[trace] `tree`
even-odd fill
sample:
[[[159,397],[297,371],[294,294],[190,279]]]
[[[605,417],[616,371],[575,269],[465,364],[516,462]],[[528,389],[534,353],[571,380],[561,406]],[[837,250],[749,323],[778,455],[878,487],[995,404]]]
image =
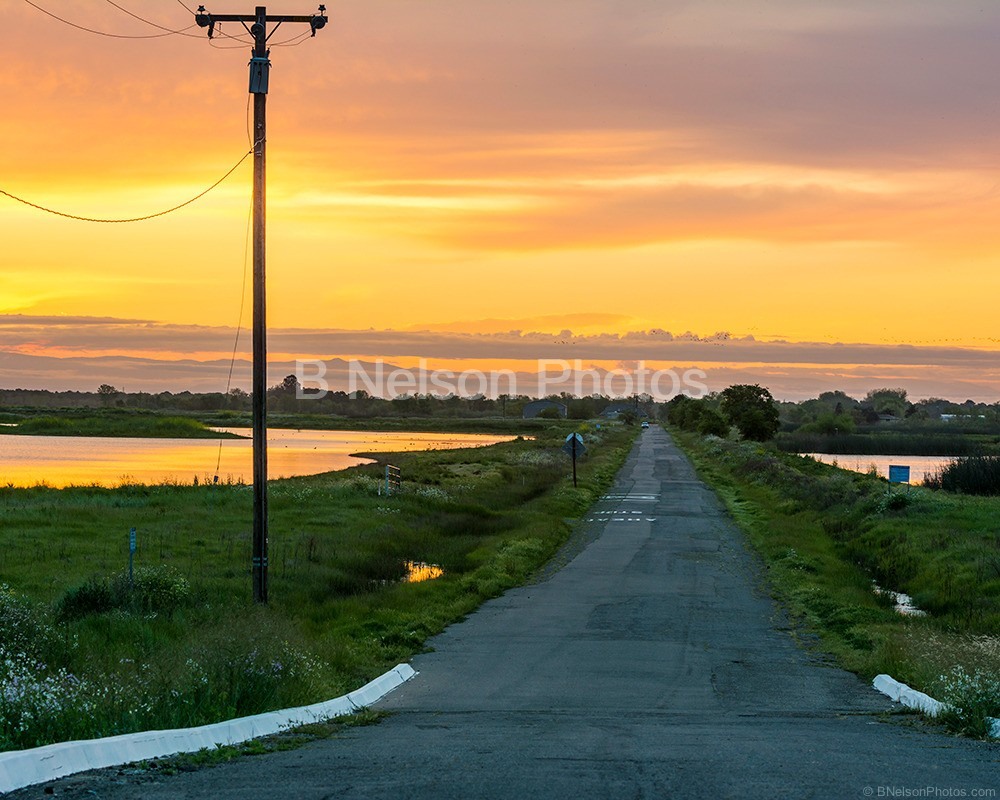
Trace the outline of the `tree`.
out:
[[[703,407],[700,419],[698,423],[698,431],[701,435],[706,436],[711,435],[723,438],[727,437],[729,433],[729,425],[719,411],[707,407]]]
[[[882,388],[873,390],[868,393],[864,401],[866,405],[871,407],[878,414],[891,414],[898,417],[903,417],[909,405],[907,398],[907,393],[905,389]]]
[[[728,422],[739,430],[744,439],[756,441],[766,441],[774,437],[779,427],[779,414],[773,398],[768,390],[758,385],[733,385],[722,392],[721,411]]]
[[[97,391],[98,396],[101,398],[103,405],[108,406],[112,404],[117,397],[121,394],[120,390],[113,386],[105,383],[100,385]]]
[[[839,435],[850,434],[855,431],[855,422],[851,416],[843,413],[828,413],[820,415],[815,422],[804,425],[798,428],[797,432],[808,433],[817,433],[825,435]]]
[[[281,382],[272,387],[270,391],[279,394],[289,395],[295,397],[300,389],[301,385],[296,375],[290,374],[284,378]]]

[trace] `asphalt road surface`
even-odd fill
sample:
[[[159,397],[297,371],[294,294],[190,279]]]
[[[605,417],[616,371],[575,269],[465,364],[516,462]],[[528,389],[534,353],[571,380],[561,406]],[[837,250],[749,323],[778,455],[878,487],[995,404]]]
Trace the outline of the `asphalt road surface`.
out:
[[[51,783],[56,796],[88,798],[210,798],[248,800],[284,798],[572,798],[739,798],[988,797],[1000,794],[1000,746],[951,737],[883,715],[892,705],[855,676],[830,666],[795,643],[781,613],[763,589],[760,566],[714,496],[662,429],[645,430],[610,492],[587,516],[559,569],[550,569],[539,582],[507,593],[431,641],[434,651],[413,659],[419,675],[378,704],[394,714],[377,726],[350,729],[343,737],[284,752],[155,780],[104,773]],[[43,797],[37,786],[17,796]]]

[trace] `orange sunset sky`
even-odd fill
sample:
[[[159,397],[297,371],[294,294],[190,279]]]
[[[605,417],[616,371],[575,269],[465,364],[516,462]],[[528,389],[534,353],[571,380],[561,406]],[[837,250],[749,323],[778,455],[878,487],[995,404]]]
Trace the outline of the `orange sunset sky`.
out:
[[[1000,273],[1000,4],[958,0],[857,2],[610,0],[356,0],[327,3],[331,23],[313,39],[273,48],[268,124],[268,284],[273,370],[278,380],[295,358],[384,358],[403,365],[424,357],[439,365],[526,365],[538,357],[701,367],[713,388],[751,379],[792,400],[837,387],[858,395],[879,385],[904,386],[913,396],[996,401],[1000,392],[997,320]],[[0,387],[94,389],[103,381],[133,389],[223,391],[240,311],[251,167],[249,160],[203,200],[159,220],[129,225],[100,225],[61,219],[0,197]],[[212,44],[200,28],[155,38],[112,38],[70,27],[22,0],[0,0],[6,35],[1,77],[0,189],[52,208],[86,216],[131,217],[171,207],[210,186],[247,151],[247,48],[241,27],[227,23]],[[192,26],[192,2],[154,0],[38,0],[36,4],[71,23],[124,37],[164,33],[127,12],[174,31]],[[315,4],[274,0],[270,13],[312,14]],[[254,4],[212,0],[208,11],[249,14]],[[243,336],[237,384],[247,388],[249,336]],[[302,26],[277,31],[275,44],[302,33]]]

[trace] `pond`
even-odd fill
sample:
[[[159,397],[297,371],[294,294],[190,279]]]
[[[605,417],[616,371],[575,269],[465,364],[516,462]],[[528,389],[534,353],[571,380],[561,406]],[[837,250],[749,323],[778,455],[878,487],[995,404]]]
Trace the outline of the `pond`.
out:
[[[116,486],[126,482],[143,484],[211,482],[217,473],[222,482],[252,483],[252,445],[250,428],[219,429],[249,437],[242,440],[62,437],[6,435],[0,438],[0,485],[31,486],[42,483],[55,487],[74,485]],[[351,453],[429,450],[484,446],[516,438],[508,435],[271,429],[268,433],[268,475],[270,479],[314,474],[346,468],[372,460],[355,457]]]
[[[901,465],[910,467],[910,484],[920,485],[927,474],[936,472],[955,459],[951,456],[916,456],[894,455],[831,454],[817,453],[805,453],[800,455],[811,457],[821,462],[856,472],[867,473],[873,466],[881,477],[888,477],[888,465]]]

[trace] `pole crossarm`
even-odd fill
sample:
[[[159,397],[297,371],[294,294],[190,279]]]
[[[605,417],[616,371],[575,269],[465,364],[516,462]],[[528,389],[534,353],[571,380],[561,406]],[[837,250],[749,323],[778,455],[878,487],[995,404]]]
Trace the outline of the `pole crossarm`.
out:
[[[275,23],[279,26],[284,23],[304,23],[310,25],[313,36],[327,24],[326,5],[320,4],[317,14],[307,15],[267,15],[263,7],[257,7],[255,14],[214,14],[207,11],[204,5],[200,5],[195,16],[195,22],[199,27],[206,28],[210,39],[214,38],[215,27],[218,22],[241,22],[246,28],[246,23],[252,23],[266,27],[267,23]],[[259,45],[262,37],[251,31],[254,35],[256,44]],[[266,32],[263,37],[266,41]]]
[[[258,18],[254,14],[207,14],[205,15],[217,22],[256,22]],[[266,22],[311,23],[318,15],[266,15]],[[196,15],[196,21],[199,15]]]

